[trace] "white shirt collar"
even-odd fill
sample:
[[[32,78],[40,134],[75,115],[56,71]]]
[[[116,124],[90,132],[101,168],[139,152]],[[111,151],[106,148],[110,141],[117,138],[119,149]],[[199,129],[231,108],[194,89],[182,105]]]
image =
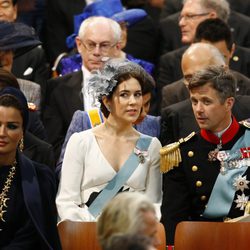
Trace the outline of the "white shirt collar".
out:
[[[220,137],[222,136],[224,132],[226,132],[227,129],[231,126],[232,122],[232,118],[231,117],[231,121],[227,127],[223,130],[219,132],[214,133],[218,138],[222,138]]]

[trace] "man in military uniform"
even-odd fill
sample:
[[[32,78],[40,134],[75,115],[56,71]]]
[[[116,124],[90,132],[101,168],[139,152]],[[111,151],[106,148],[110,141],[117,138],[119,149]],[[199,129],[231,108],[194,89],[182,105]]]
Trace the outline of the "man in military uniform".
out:
[[[243,125],[238,123],[232,114],[231,110],[235,99],[236,86],[234,77],[228,70],[220,66],[209,66],[209,67],[194,74],[188,86],[194,114],[201,131],[192,134],[178,142],[163,147],[161,151],[161,170],[165,173],[163,177],[163,198],[161,210],[162,214],[162,221],[166,230],[167,240],[167,244],[173,244],[176,225],[180,222],[189,220],[194,221],[223,221],[227,218],[234,218],[244,215],[250,194],[250,171],[247,169],[250,164],[250,130],[247,122]]]

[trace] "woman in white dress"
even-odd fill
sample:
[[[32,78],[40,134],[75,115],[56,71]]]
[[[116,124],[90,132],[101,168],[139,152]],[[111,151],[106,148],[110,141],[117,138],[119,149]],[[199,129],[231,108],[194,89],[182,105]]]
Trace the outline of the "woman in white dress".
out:
[[[107,62],[102,70],[93,73],[89,81],[89,91],[95,94],[101,104],[101,109],[106,118],[105,123],[91,129],[78,133],[72,135],[67,145],[63,163],[59,188],[56,201],[59,215],[59,220],[86,221],[94,221],[101,212],[102,207],[116,194],[115,188],[119,188],[119,192],[124,191],[138,191],[146,194],[153,203],[160,203],[162,195],[161,192],[162,178],[159,168],[159,163],[160,157],[159,152],[161,145],[157,138],[143,135],[133,128],[133,124],[137,119],[141,111],[142,105],[142,96],[143,84],[147,81],[153,81],[152,77],[146,73],[144,69],[135,63],[126,60],[116,59],[112,59]],[[126,175],[124,182],[119,187],[120,177],[119,181],[113,179],[117,174],[120,170],[125,171]],[[106,195],[111,190],[112,195]],[[130,175],[126,174],[130,171]]]

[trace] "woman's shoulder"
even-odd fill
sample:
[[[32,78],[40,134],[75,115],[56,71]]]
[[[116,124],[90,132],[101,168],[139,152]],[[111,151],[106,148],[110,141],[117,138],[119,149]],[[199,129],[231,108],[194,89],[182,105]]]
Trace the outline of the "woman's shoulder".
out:
[[[72,146],[72,145],[77,148],[77,147],[81,147],[82,148],[88,146],[88,145],[93,143],[94,139],[94,134],[92,130],[94,129],[88,129],[83,131],[73,133],[70,138],[68,144]]]
[[[154,136],[152,136],[139,132],[140,136],[140,139],[148,140],[149,144],[149,148],[155,147],[159,148],[157,147],[161,148],[162,147],[160,142],[158,138]]]
[[[80,141],[88,139],[92,139],[94,135],[93,130],[94,129],[88,129],[83,131],[77,132],[76,132],[73,134],[72,135],[70,139],[73,138],[75,139],[73,140],[77,140]]]
[[[26,156],[23,154],[19,154],[19,158],[22,170],[22,176],[25,178],[27,178],[27,176],[34,176],[38,178],[38,180],[41,180],[46,183],[50,182],[54,184],[55,184],[55,174],[51,167],[41,163],[39,163],[30,159]]]
[[[54,170],[53,172],[52,168],[47,165],[41,163],[35,162],[37,161],[32,161],[33,165],[35,168],[38,175],[46,176],[44,177],[46,178],[50,178],[48,177],[49,175],[51,179],[52,177],[53,179],[55,175],[54,174]]]

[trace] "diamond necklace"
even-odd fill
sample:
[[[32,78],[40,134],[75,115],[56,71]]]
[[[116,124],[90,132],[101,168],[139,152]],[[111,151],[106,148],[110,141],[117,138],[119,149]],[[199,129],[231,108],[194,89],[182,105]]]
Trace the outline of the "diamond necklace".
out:
[[[3,188],[1,193],[0,194],[0,220],[4,222],[5,222],[4,217],[3,219],[4,214],[7,210],[7,206],[8,206],[6,202],[10,199],[6,197],[11,186],[16,170],[16,164],[17,164],[16,160],[15,160],[12,165],[9,172],[8,176],[6,180]]]

